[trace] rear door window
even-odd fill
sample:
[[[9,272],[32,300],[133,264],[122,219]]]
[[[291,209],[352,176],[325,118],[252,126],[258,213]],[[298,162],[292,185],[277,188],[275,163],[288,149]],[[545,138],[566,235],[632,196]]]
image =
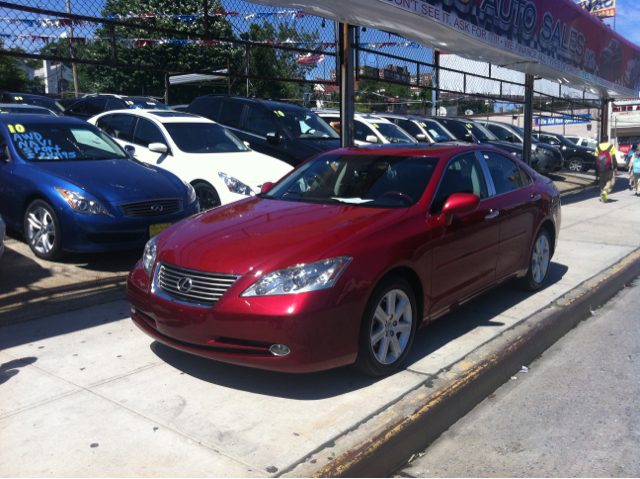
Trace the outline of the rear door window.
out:
[[[243,106],[240,102],[227,101],[223,101],[221,106],[220,111],[218,122],[226,126],[236,128],[240,128],[241,124],[242,117],[243,111]]]
[[[119,115],[113,115],[105,131],[111,136],[118,139],[128,142],[133,142],[133,134],[135,125],[137,118],[132,115],[121,114]]]

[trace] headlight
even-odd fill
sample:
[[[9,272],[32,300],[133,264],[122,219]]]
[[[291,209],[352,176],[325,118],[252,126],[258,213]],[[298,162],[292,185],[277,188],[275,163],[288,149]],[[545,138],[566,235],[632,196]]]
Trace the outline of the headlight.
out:
[[[85,198],[85,197],[76,191],[60,188],[54,188],[69,204],[75,212],[84,214],[97,215],[111,215],[99,202]]]
[[[264,276],[245,291],[241,296],[243,297],[290,294],[294,294],[319,290],[329,288],[334,285],[340,275],[352,259],[348,256],[343,256],[304,265],[297,266],[275,271]]]
[[[157,252],[156,237],[154,236],[146,243],[143,254],[142,259],[142,265],[147,275],[151,276],[153,266],[155,262]]]
[[[195,202],[197,198],[196,193],[194,187],[190,184],[184,181],[183,182],[184,184],[187,189],[188,201],[189,206]]]
[[[561,146],[563,147],[560,149],[565,150],[568,148],[566,146]]]
[[[222,172],[219,172],[219,177],[223,180],[225,184],[228,188],[230,192],[248,196],[255,196],[255,192],[247,185],[241,182],[235,178],[228,175]]]

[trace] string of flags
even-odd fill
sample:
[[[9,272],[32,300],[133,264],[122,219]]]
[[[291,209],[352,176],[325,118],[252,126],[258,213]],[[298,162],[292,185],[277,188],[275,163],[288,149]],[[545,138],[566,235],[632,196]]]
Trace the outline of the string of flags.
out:
[[[182,45],[210,46],[225,45],[234,45],[234,41],[214,40],[180,40],[167,38],[163,39],[133,38],[124,38],[116,36],[116,40],[126,46],[141,47],[148,47],[165,44]],[[318,53],[311,53],[303,55],[299,55],[301,61],[304,62],[306,57],[312,61],[314,57],[311,55],[321,55],[321,51],[328,49],[335,49],[337,43],[333,42],[321,42],[286,40],[282,41],[274,40],[265,40],[253,42],[276,46],[285,46],[318,50]],[[89,44],[102,41],[110,41],[110,38],[90,37],[75,37],[44,35],[22,34],[0,34],[0,38],[39,41],[46,43],[53,41],[64,39],[69,40],[71,44]],[[419,44],[409,41],[403,42],[369,42],[359,43],[360,48],[372,49],[393,48],[398,47],[421,48]]]

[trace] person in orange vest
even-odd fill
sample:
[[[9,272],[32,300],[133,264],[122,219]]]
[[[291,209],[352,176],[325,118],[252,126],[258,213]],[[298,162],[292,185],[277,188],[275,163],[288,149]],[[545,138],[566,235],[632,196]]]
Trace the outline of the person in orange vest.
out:
[[[615,183],[615,176],[618,167],[616,159],[616,150],[615,146],[609,143],[608,135],[604,134],[602,137],[602,143],[600,143],[596,149],[596,167],[599,174],[599,185],[601,192],[601,201],[605,203],[608,201],[608,196],[612,189]]]

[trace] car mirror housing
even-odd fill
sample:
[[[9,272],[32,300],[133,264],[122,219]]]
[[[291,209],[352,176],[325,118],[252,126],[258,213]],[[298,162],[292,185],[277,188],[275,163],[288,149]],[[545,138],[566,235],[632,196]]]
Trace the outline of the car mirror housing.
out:
[[[420,142],[424,142],[427,141],[427,138],[425,134],[417,134],[415,138],[416,138],[416,140]]]
[[[282,138],[277,132],[270,132],[266,134],[266,138],[268,143],[274,145],[276,145],[280,143]]]
[[[135,153],[135,147],[134,147],[131,145],[126,145],[125,144],[124,149],[130,157],[134,157],[133,156]]]
[[[374,135],[367,135],[365,139],[366,142],[369,143],[375,144],[378,143],[378,138]]]
[[[452,220],[453,216],[474,212],[478,209],[480,202],[479,196],[467,193],[453,193],[447,200],[441,212],[445,215],[445,224],[450,225]]]
[[[508,142],[514,143],[515,141],[514,137],[510,135],[508,136],[504,139]]]
[[[267,182],[263,184],[261,188],[261,193],[265,193],[267,192],[273,187],[274,183],[272,182]]]
[[[466,142],[473,143],[475,142],[474,138],[471,133],[466,133],[463,139]]]
[[[149,151],[163,154],[167,153],[168,149],[166,145],[162,143],[150,143],[148,147]]]

